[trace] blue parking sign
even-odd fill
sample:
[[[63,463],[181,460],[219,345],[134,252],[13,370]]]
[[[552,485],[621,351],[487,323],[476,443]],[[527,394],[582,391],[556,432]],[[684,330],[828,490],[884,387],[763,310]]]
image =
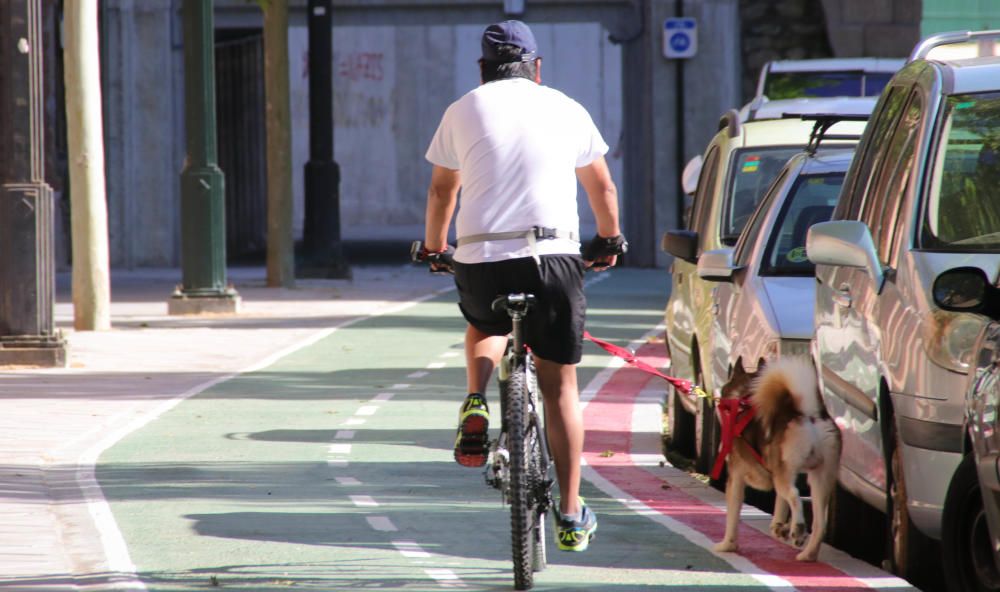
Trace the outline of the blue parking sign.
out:
[[[664,20],[663,39],[663,53],[666,58],[689,58],[694,57],[697,51],[697,25],[694,18],[686,17],[672,17]]]

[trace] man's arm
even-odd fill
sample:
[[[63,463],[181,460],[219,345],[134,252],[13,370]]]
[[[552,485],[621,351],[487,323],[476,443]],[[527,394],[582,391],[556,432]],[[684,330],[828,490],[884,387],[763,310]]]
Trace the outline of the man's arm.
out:
[[[615,237],[621,234],[619,223],[618,197],[617,190],[604,157],[600,156],[589,164],[576,169],[577,177],[587,194],[590,206],[594,214],[597,225],[597,233],[600,237],[607,238]],[[615,264],[617,256],[598,258],[601,262],[611,266]]]
[[[447,243],[448,228],[457,203],[457,197],[461,182],[459,171],[449,169],[435,165],[432,170],[432,174],[428,192],[426,215],[424,247],[429,251],[441,251],[446,247]]]

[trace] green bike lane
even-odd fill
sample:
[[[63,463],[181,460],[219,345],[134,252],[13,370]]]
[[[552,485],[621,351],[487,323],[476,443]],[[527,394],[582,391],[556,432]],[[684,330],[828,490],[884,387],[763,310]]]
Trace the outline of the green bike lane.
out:
[[[110,448],[99,458],[97,477],[140,578],[151,591],[186,591],[218,586],[242,590],[441,590],[510,590],[509,515],[496,491],[486,487],[481,470],[458,467],[451,458],[457,408],[464,393],[463,326],[452,291],[393,313],[362,319],[257,371],[218,384],[181,403]],[[549,535],[549,568],[536,576],[536,590],[568,590],[767,589],[764,582],[670,528],[640,513],[591,469],[587,471],[597,484],[584,482],[583,493],[600,518],[599,534],[586,554],[559,553]],[[621,269],[588,277],[588,330],[622,345],[648,337],[662,320],[668,282],[662,271]],[[613,360],[590,344],[580,368],[580,386],[606,381]],[[649,384],[646,397],[662,398],[663,385]]]

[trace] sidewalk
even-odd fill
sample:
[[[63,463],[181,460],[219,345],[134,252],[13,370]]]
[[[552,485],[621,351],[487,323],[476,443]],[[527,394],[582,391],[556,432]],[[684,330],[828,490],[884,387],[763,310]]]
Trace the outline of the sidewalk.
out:
[[[176,269],[113,272],[111,332],[73,332],[69,275],[59,275],[55,320],[67,339],[67,369],[0,368],[0,484],[0,574],[17,584],[4,590],[105,590],[127,567],[106,558],[120,541],[102,540],[97,525],[109,516],[93,474],[93,463],[105,447],[176,403],[215,382],[260,365],[277,354],[295,348],[355,318],[374,314],[452,286],[451,279],[428,274],[422,267],[402,266],[353,267],[353,280],[299,280],[295,289],[266,288],[263,268],[230,268],[228,278],[244,299],[240,315],[168,317],[167,300],[181,277]]]

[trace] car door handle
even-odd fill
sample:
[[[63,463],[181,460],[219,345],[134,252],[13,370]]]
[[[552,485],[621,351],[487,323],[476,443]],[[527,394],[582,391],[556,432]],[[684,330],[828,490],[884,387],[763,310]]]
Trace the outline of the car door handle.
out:
[[[835,291],[832,297],[834,302],[839,306],[845,308],[850,308],[852,304],[852,299],[849,288],[846,285],[842,285],[839,290]]]

